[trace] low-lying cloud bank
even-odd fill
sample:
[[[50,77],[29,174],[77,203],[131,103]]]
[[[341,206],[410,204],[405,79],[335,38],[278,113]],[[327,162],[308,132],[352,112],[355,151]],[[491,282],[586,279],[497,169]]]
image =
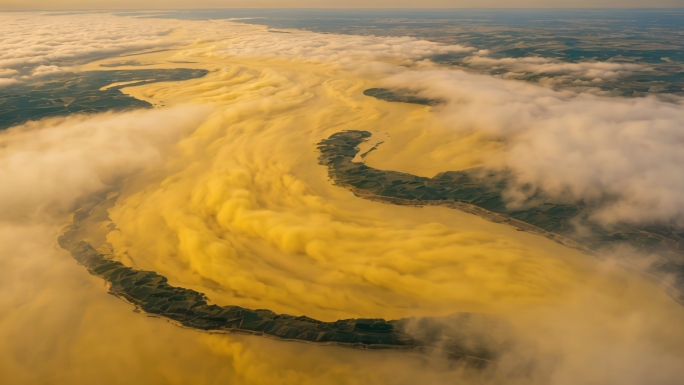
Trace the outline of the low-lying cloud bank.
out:
[[[48,214],[66,215],[70,212],[78,198],[102,189],[133,174],[137,171],[159,165],[162,160],[162,153],[175,143],[180,137],[192,131],[207,114],[201,107],[182,107],[160,111],[138,112],[123,114],[106,114],[94,117],[82,116],[41,121],[5,131],[0,136],[0,183],[5,187],[0,192],[3,216],[0,220],[42,220],[41,215]]]
[[[304,32],[288,34],[265,34],[263,28],[251,26],[236,32],[230,44],[223,47],[213,46],[203,49],[222,56],[284,58],[298,62],[320,61],[349,69],[368,77],[380,79],[377,84],[390,87],[419,90],[422,95],[448,102],[435,110],[453,130],[468,130],[488,135],[505,144],[506,150],[490,161],[490,165],[510,169],[516,177],[509,194],[513,204],[520,204],[540,189],[562,202],[583,202],[593,208],[595,219],[607,224],[623,221],[637,223],[672,223],[684,226],[684,197],[679,193],[684,186],[684,180],[677,171],[684,159],[681,149],[684,144],[684,102],[678,98],[663,102],[654,97],[634,98],[615,98],[551,89],[524,82],[474,75],[459,70],[439,68],[421,58],[451,52],[474,52],[472,48],[439,44],[408,38],[387,38],[327,35]],[[602,79],[614,79],[642,68],[638,65],[615,63],[566,63],[543,58],[492,59],[478,53],[469,59],[475,66],[508,66],[512,71],[561,76],[575,82],[597,82]],[[202,55],[204,51],[187,51],[187,55]]]
[[[557,92],[521,82],[505,81],[482,76],[472,76],[459,71],[431,70],[404,73],[387,80],[386,84],[395,87],[408,87],[418,84],[424,95],[448,102],[436,111],[454,130],[470,130],[485,133],[504,143],[506,149],[488,162],[490,166],[512,170],[514,177],[509,193],[512,204],[521,204],[541,190],[560,202],[584,203],[593,209],[594,218],[606,224],[623,221],[633,223],[672,223],[684,226],[684,198],[681,193],[684,183],[680,170],[684,157],[684,103],[664,103],[653,97],[629,99],[600,97],[592,95]]]
[[[512,203],[522,203],[538,188],[559,200],[588,202],[603,223],[681,221],[684,204],[674,193],[683,181],[675,172],[680,160],[682,105],[650,99],[611,99],[466,73],[443,67],[423,59],[438,53],[475,51],[411,39],[325,35],[294,31],[290,34],[268,33],[265,28],[224,22],[171,22],[196,43],[168,56],[174,60],[196,61],[213,70],[207,77],[178,84],[149,84],[139,93],[172,106],[157,110],[45,120],[0,132],[0,184],[7,187],[0,192],[0,341],[0,380],[9,383],[217,383],[375,383],[380,384],[453,383],[455,378],[472,384],[673,384],[682,378],[684,335],[679,330],[684,311],[646,281],[607,264],[601,264],[561,245],[453,210],[391,206],[362,200],[329,183],[314,144],[343,129],[369,129],[406,145],[399,149],[397,164],[434,169],[467,152],[487,167],[510,169],[516,177],[511,187]],[[113,257],[137,268],[156,270],[175,284],[207,293],[214,302],[312,316],[327,320],[346,317],[443,315],[463,310],[489,312],[511,319],[524,342],[520,352],[533,363],[511,355],[494,371],[471,373],[453,362],[419,355],[359,351],[194,332],[130,312],[131,307],[106,295],[101,282],[76,265],[54,242],[79,197],[126,177],[125,191],[111,214],[118,227],[108,239]],[[100,28],[122,31],[123,40],[137,39],[138,30],[125,28],[141,21],[80,15],[48,19],[50,31],[86,26],[72,41]],[[414,89],[447,103],[434,108],[382,102],[362,95],[363,89],[377,86]],[[152,36],[168,27],[167,21],[144,20]],[[189,107],[185,102],[208,104],[212,107]]]
[[[44,15],[37,13],[0,13],[0,87],[19,83],[33,78],[68,71],[78,71],[78,65],[100,58],[136,51],[167,48],[180,43],[186,43],[192,40],[175,38],[169,35],[176,29],[172,20],[162,20],[151,23],[137,18],[118,18],[109,14],[57,15]]]

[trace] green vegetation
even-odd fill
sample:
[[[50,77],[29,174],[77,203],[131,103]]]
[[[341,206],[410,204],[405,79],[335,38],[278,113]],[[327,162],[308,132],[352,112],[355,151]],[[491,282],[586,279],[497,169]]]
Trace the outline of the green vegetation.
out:
[[[418,96],[410,90],[394,90],[383,88],[371,88],[364,91],[364,95],[391,102],[398,102],[416,104],[432,106],[441,103],[437,100],[436,100]]]
[[[120,111],[141,108],[152,108],[151,104],[122,93],[120,88],[165,81],[179,81],[202,77],[209,72],[205,70],[185,69],[166,69],[162,70],[133,70],[93,71],[78,73],[69,73],[42,77],[38,80],[6,87],[0,90],[0,130],[32,120],[53,116],[64,116],[74,113],[95,113],[109,111]],[[128,83],[108,88],[101,89],[115,83]]]
[[[506,222],[523,230],[538,233],[565,244],[590,253],[611,250],[621,245],[628,245],[642,255],[657,254],[658,258],[644,272],[656,277],[676,300],[684,303],[684,232],[674,226],[642,226],[621,224],[609,229],[590,220],[587,209],[581,205],[557,204],[540,194],[534,197],[533,202],[543,202],[534,206],[517,209],[509,208],[502,194],[507,185],[508,175],[487,173],[481,169],[445,172],[429,178],[393,171],[379,170],[353,160],[359,151],[359,145],[371,136],[370,132],[353,130],[336,133],[319,143],[320,163],[328,167],[330,178],[338,185],[350,189],[359,196],[389,203],[408,205],[440,205],[474,213],[497,222]],[[675,281],[668,285],[663,284],[669,281]]]
[[[238,332],[313,343],[325,343],[367,349],[389,349],[412,350],[423,352],[440,352],[453,359],[458,359],[479,367],[495,360],[506,346],[511,346],[508,337],[508,324],[496,318],[479,314],[459,313],[444,317],[407,318],[389,321],[382,319],[346,319],[333,322],[324,322],[303,316],[281,315],[265,309],[251,310],[236,306],[221,306],[209,303],[205,295],[196,291],[170,285],[166,278],[152,271],[137,270],[108,258],[93,246],[93,239],[103,240],[107,232],[116,227],[108,218],[107,209],[113,206],[116,199],[103,193],[95,196],[75,213],[73,222],[59,238],[59,244],[93,275],[100,277],[110,284],[110,292],[134,305],[145,313],[157,315],[191,328],[207,331],[226,332]],[[107,229],[104,234],[98,234],[99,229]]]

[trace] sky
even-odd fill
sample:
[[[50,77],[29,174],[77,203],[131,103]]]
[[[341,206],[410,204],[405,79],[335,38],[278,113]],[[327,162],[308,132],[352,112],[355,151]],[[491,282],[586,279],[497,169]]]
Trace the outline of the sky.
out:
[[[684,6],[684,0],[505,0],[425,0],[421,1],[411,0],[347,0],[342,6],[338,0],[292,0],[288,1],[276,0],[123,0],[0,0],[0,9],[12,10],[69,9],[118,9],[205,8],[258,8],[262,7],[279,8],[462,8],[580,8],[584,7],[589,8],[629,8],[680,7]]]

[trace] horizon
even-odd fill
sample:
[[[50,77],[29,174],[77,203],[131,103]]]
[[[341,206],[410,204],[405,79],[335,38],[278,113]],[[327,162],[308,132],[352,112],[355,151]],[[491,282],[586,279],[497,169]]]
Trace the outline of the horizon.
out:
[[[574,10],[579,9],[596,10],[635,9],[639,10],[650,9],[654,9],[658,10],[665,9],[679,9],[684,8],[684,6],[676,7],[578,7],[524,7],[519,7],[202,7],[186,8],[182,7],[168,8],[82,8],[82,10],[89,10],[96,9],[100,11],[116,10],[154,11],[158,10],[179,9],[187,10],[232,9],[264,9],[305,10],[317,9],[326,10],[423,10],[442,9],[465,10],[487,10],[498,9],[502,10],[517,9],[535,9]],[[63,8],[47,8],[44,10],[58,10]],[[26,9],[29,10],[37,10],[35,9]]]
[[[349,0],[344,7],[327,0],[320,1],[308,0],[300,0],[289,6],[285,6],[280,2],[272,0],[233,0],[227,5],[224,1],[214,0],[197,0],[190,4],[185,0],[169,0],[163,2],[159,0],[122,0],[115,2],[108,0],[68,0],[56,2],[52,0],[36,0],[28,2],[13,0],[0,0],[0,11],[7,10],[19,11],[92,10],[106,11],[111,10],[129,10],[148,11],[178,9],[292,9],[351,10],[355,9],[372,10],[402,9],[413,10],[427,9],[456,10],[491,10],[498,9],[502,10],[517,9],[566,10],[587,9],[596,10],[635,9],[639,10],[654,9],[679,9],[684,8],[684,4],[677,0],[657,0],[647,2],[643,0],[600,0],[596,1],[582,0],[574,0],[571,7],[567,2],[556,1],[530,0],[505,1],[501,0],[464,0],[455,5],[453,1],[443,0],[425,0],[419,7],[414,0],[398,0],[394,1],[382,0]]]
[[[513,7],[443,7],[436,6],[432,7],[191,7],[134,8],[50,8],[0,9],[0,12],[5,11],[19,12],[24,11],[61,11],[65,10],[74,11],[98,11],[102,12],[113,11],[123,11],[127,10],[138,11],[181,10],[225,10],[229,9],[244,10],[352,10],[443,10],[653,10],[684,9],[684,5],[680,6],[647,6],[641,7],[637,6],[625,7],[618,6],[610,7],[605,6],[597,7],[555,7],[551,6],[547,7],[527,7],[523,6]],[[0,4],[1,7],[5,4]]]

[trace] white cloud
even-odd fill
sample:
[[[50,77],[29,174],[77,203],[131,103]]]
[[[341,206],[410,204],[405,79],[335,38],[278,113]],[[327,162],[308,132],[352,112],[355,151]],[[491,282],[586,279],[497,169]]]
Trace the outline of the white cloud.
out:
[[[448,102],[432,111],[455,130],[477,131],[505,143],[505,148],[488,166],[512,169],[517,185],[529,183],[561,200],[584,200],[596,203],[596,215],[604,221],[678,220],[684,211],[681,189],[683,104],[660,102],[652,98],[624,99],[555,91],[535,85],[448,69],[421,60],[438,53],[475,51],[467,47],[442,45],[409,38],[360,37],[309,33],[274,34],[261,27],[226,22],[131,19],[100,15],[68,17],[0,15],[6,21],[29,26],[17,36],[1,23],[4,68],[34,67],[38,73],[72,67],[60,61],[80,60],[188,40],[166,35],[170,27],[184,28],[186,35],[210,44],[185,48],[181,56],[218,58],[212,65],[224,65],[207,80],[184,87],[155,85],[160,95],[211,100],[223,109],[176,149],[183,155],[165,159],[166,151],[201,124],[207,112],[188,107],[44,120],[0,133],[0,186],[0,204],[3,244],[2,272],[9,277],[19,270],[24,278],[3,280],[12,295],[1,297],[3,308],[13,312],[11,328],[0,329],[7,336],[17,335],[5,350],[31,373],[45,371],[52,357],[68,370],[82,372],[80,356],[89,356],[104,330],[87,328],[103,318],[79,318],[74,309],[99,315],[99,308],[54,285],[77,279],[100,281],[85,274],[61,275],[70,257],[43,258],[61,223],[79,195],[91,193],[117,178],[128,177],[146,168],[159,172],[137,184],[150,198],[129,197],[130,221],[116,224],[160,249],[130,246],[136,263],[159,259],[159,268],[176,269],[212,290],[236,283],[235,292],[261,304],[267,300],[291,307],[321,300],[320,312],[351,302],[355,312],[371,313],[438,302],[431,311],[453,311],[454,302],[502,301],[529,292],[560,299],[575,298],[565,290],[570,281],[592,289],[605,288],[555,308],[520,321],[544,352],[567,353],[555,378],[539,383],[604,383],[604,376],[619,375],[615,382],[673,383],[671,378],[681,378],[681,358],[663,353],[659,341],[678,346],[675,311],[659,313],[650,310],[674,307],[668,299],[653,302],[635,277],[619,275],[604,285],[584,267],[575,273],[558,255],[548,258],[529,243],[514,243],[532,235],[512,232],[503,239],[474,218],[458,232],[440,222],[459,214],[450,212],[437,216],[356,199],[330,186],[315,159],[315,144],[324,131],[385,123],[383,114],[359,102],[361,86],[378,79],[378,85],[415,89]],[[253,338],[229,348],[212,341],[213,357],[225,350],[237,358],[216,366],[241,369],[253,378],[302,383],[291,375],[312,371],[310,363],[335,350],[304,345],[310,355],[274,354],[270,343]],[[567,76],[590,82],[599,70],[605,76],[632,68],[527,61],[506,63],[520,70]],[[370,381],[387,378],[416,382],[409,374],[435,374],[418,366],[405,367],[393,361],[378,375],[378,365],[364,366]],[[329,376],[358,378],[361,359],[341,370],[336,365],[346,360],[319,360],[314,369]],[[138,330],[130,345],[139,350],[159,335],[135,329],[128,317],[113,323],[119,336]],[[74,341],[61,335],[75,325],[92,331],[72,356],[56,341]],[[16,355],[37,329],[36,346],[56,345],[47,352],[31,349]],[[114,382],[121,366],[139,368],[140,360],[123,361],[120,356],[112,360]],[[192,253],[168,253],[181,234]],[[124,345],[105,346],[103,356],[131,351]],[[42,223],[47,229],[19,231],[19,222]],[[58,317],[38,317],[65,303],[72,304]],[[254,68],[244,69],[231,58],[254,59]],[[164,336],[195,334],[165,329]],[[284,352],[296,351],[297,344],[282,344]],[[409,116],[396,109],[395,123]],[[147,226],[126,228],[137,218]],[[188,367],[186,373],[217,373]],[[434,223],[422,223],[412,216],[424,216]],[[109,362],[97,359],[93,372]],[[232,259],[229,245],[242,253]],[[316,74],[303,73],[302,68],[318,70]],[[170,364],[155,372],[177,369]],[[306,255],[323,256],[312,263]],[[30,247],[38,236],[41,247]],[[88,291],[79,283],[76,292]],[[516,307],[513,318],[522,316]]]
[[[13,76],[18,74],[19,72],[15,70],[11,69],[4,68],[0,68],[0,78],[5,78]]]
[[[2,87],[20,83],[18,80],[9,78],[0,78],[0,87]]]
[[[684,103],[665,103],[653,97],[637,98],[614,98],[555,91],[521,81],[505,80],[453,70],[429,70],[425,71],[406,71],[386,81],[387,85],[395,87],[418,85],[425,95],[442,99],[449,103],[436,111],[453,127],[483,132],[503,141],[507,147],[493,166],[504,167],[513,171],[515,178],[510,197],[517,201],[529,197],[528,193],[522,193],[524,184],[545,191],[560,201],[583,201],[593,206],[595,217],[609,224],[619,221],[638,222],[675,221],[684,225],[684,181],[679,170],[684,161]]]
[[[63,67],[52,65],[41,65],[34,69],[31,76],[35,77],[39,77],[64,73],[77,71],[71,67]]]
[[[38,14],[2,13],[0,17],[0,77],[6,78],[11,76],[18,79],[20,74],[29,75],[32,69],[37,69],[32,73],[39,76],[46,74],[48,69],[54,73],[65,70],[56,68],[66,67],[102,57],[136,51],[167,47],[183,42],[170,36],[174,28],[174,22],[170,20],[162,20],[152,23],[142,19],[118,17],[106,14],[91,14],[83,18],[77,18],[67,15],[57,15],[51,16]],[[3,80],[0,85],[10,83]]]
[[[377,60],[389,61],[402,65],[414,65],[415,61],[437,54],[475,52],[474,48],[461,45],[449,45],[408,37],[385,37],[321,34],[304,31],[290,31],[293,33],[269,33],[266,27],[261,26],[245,25],[228,22],[218,22],[224,32],[223,39],[228,39],[226,44],[205,48],[204,52],[214,55],[233,55],[243,57],[273,58],[278,57],[301,61],[309,61],[330,62],[341,65],[351,65],[366,64],[370,61]],[[200,54],[202,50],[187,52],[192,55]]]
[[[572,80],[577,79],[595,81],[611,80],[630,75],[639,71],[649,71],[648,67],[638,64],[606,62],[565,62],[555,59],[540,57],[502,58],[498,59],[482,56],[471,56],[464,59],[468,67],[482,69],[503,69],[510,71],[507,76],[513,78],[523,75],[552,76],[561,76]]]
[[[48,212],[66,213],[81,195],[97,191],[119,178],[124,178],[141,169],[153,166],[160,161],[162,152],[181,137],[196,128],[206,111],[198,107],[179,107],[170,109],[90,116],[79,116],[45,120],[9,129],[0,133],[0,185],[12,187],[0,189],[0,207],[3,213],[1,220],[28,218]]]

